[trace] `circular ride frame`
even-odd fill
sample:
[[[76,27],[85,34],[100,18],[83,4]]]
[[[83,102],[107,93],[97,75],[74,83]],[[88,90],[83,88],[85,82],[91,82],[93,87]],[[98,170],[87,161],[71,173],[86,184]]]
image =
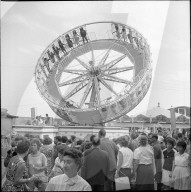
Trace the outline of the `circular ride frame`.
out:
[[[104,22],[96,22],[82,25],[72,29],[61,35],[50,44],[41,55],[35,68],[35,83],[40,94],[45,100],[56,114],[65,120],[80,125],[99,125],[111,121],[124,115],[137,106],[145,96],[150,86],[152,76],[150,48],[145,38],[138,31],[131,27],[118,22],[108,21]],[[97,85],[93,87],[97,90],[94,95],[93,104],[89,102],[89,108],[82,108],[82,104],[88,96],[85,92],[80,107],[76,103],[69,99],[71,95],[76,94],[80,90],[86,86],[91,86],[85,81],[95,77],[97,77],[103,85],[105,81],[100,76],[103,69],[109,70],[121,60],[125,58],[127,56],[134,66],[134,74],[132,82],[128,82],[124,89],[120,92],[104,100],[98,99],[98,92]],[[79,78],[78,77],[76,82],[74,78],[72,83],[80,82],[79,86],[70,92],[69,96],[63,97],[59,88],[59,83],[63,70],[75,59],[85,68],[87,68],[89,79]],[[83,42],[81,35],[78,39],[80,44],[70,47],[67,42],[66,35],[73,37],[73,32],[75,29],[79,35],[81,26],[86,31],[88,42]],[[94,50],[103,50],[107,50],[105,57],[101,60],[102,64],[98,63],[103,67],[94,68],[96,67],[91,67],[94,59]],[[53,52],[52,45],[59,47],[58,40],[62,40],[65,50],[61,56],[54,51],[55,55],[51,58],[49,50]],[[123,55],[107,65],[103,61],[104,59],[105,62],[111,50],[113,50],[123,54]],[[89,62],[89,66],[80,60],[78,57],[87,53],[91,51],[92,57],[92,61]],[[123,70],[122,68],[118,69],[116,68],[111,70],[115,73],[113,74],[129,70],[128,67]],[[69,73],[74,73],[83,76],[83,73],[71,71],[68,70]],[[118,33],[123,29],[125,29],[125,35]],[[105,85],[111,92],[114,92],[113,88]],[[50,61],[46,62],[43,58],[47,58],[49,55]],[[112,81],[111,76],[106,76],[111,79],[104,79]],[[122,79],[117,79],[120,83]],[[86,91],[90,91],[87,87]],[[49,66],[51,62],[52,67]],[[127,33],[129,30],[129,36]]]

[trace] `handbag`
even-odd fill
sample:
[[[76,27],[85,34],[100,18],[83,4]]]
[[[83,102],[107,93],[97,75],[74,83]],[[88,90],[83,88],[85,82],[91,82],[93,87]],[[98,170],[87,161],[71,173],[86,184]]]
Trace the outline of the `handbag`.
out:
[[[131,188],[130,186],[129,177],[125,175],[125,174],[120,171],[124,176],[125,177],[121,177],[115,178],[115,181],[116,191],[123,190],[127,190]]]

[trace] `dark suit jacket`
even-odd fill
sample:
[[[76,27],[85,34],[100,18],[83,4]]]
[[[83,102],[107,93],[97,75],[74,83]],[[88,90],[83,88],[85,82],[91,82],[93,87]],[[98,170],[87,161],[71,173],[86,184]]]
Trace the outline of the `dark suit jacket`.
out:
[[[108,153],[98,148],[94,148],[92,149],[88,149],[88,150],[84,152],[83,164],[81,170],[81,176],[91,185],[104,185],[105,182],[109,171],[109,158]]]

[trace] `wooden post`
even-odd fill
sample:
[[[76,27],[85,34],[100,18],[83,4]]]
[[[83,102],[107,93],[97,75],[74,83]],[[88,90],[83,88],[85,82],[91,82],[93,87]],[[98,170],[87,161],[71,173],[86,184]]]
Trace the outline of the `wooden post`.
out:
[[[170,122],[171,120],[171,132],[175,131],[176,129],[176,121],[175,112],[175,108],[171,108],[170,111],[171,117]]]

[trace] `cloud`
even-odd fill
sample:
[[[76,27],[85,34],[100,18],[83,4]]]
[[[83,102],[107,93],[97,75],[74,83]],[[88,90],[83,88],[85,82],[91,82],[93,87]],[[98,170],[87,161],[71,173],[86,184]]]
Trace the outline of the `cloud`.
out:
[[[23,53],[31,55],[35,55],[35,53],[34,52],[30,50],[25,48],[20,47],[18,48],[20,52],[21,51]]]
[[[73,19],[71,20],[76,20],[81,19],[80,15],[86,15],[90,16],[93,15],[92,11],[98,14],[101,13],[103,13],[103,9],[110,8],[107,6],[102,6],[104,3],[104,5],[111,4],[111,2],[87,2],[80,1],[82,2],[38,2],[36,5],[36,6],[39,10],[45,14],[50,16],[54,16],[69,19],[67,20]],[[105,11],[107,11],[106,9]],[[96,9],[93,9],[94,8]]]

